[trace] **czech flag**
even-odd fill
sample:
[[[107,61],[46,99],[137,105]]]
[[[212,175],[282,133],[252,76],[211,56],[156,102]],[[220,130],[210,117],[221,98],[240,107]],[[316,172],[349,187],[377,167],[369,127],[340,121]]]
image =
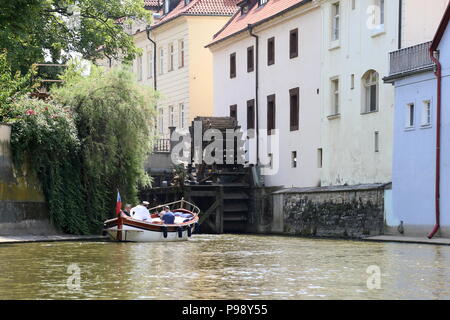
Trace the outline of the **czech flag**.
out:
[[[120,211],[121,211],[122,203],[119,191],[118,191],[117,195],[116,210],[116,215],[119,215]]]

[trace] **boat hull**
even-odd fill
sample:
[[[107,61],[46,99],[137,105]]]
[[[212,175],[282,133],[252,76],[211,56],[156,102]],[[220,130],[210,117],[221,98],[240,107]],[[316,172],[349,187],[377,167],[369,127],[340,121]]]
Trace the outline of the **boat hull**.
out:
[[[104,229],[111,239],[115,241],[138,242],[154,242],[177,241],[185,241],[189,239],[194,232],[195,228],[195,224],[198,220],[197,217],[188,223],[173,225],[154,224],[129,218],[125,218],[121,217],[121,218],[112,219],[105,222],[105,229]]]

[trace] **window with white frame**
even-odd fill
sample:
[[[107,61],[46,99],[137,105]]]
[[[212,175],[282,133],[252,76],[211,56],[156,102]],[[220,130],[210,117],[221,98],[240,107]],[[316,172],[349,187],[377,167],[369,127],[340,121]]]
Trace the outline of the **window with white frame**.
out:
[[[369,70],[363,77],[363,105],[362,112],[365,113],[374,112],[378,111],[378,105],[379,97],[378,99],[379,91],[379,76],[377,72],[373,70]]]
[[[183,129],[185,128],[185,108],[183,103],[180,103],[179,106],[179,127]]]
[[[334,78],[332,79],[331,80],[331,115],[339,115],[340,113],[340,103],[339,84],[339,80],[338,78]]]
[[[159,74],[163,74],[164,60],[164,50],[162,46],[159,50]]]
[[[265,4],[269,1],[267,0],[259,0],[259,4],[260,6]]]
[[[137,59],[137,72],[138,80],[141,81],[142,79],[142,56],[138,56]]]
[[[174,108],[173,106],[169,106],[169,126],[174,127],[175,125],[175,115]]]
[[[159,133],[162,134],[164,133],[164,109],[162,108],[160,108],[159,111],[158,119]]]
[[[151,50],[148,50],[147,53],[147,78],[152,78],[153,76],[153,54]]]
[[[340,4],[341,3],[337,2],[332,4],[332,12],[331,10],[332,16],[331,15],[332,20],[331,22],[332,28],[332,36],[330,40],[335,41],[339,40],[340,36]]]
[[[377,130],[374,134],[374,152],[378,153],[380,151],[379,140],[379,133]]]
[[[180,68],[184,67],[185,61],[185,57],[184,40],[182,39],[178,41],[178,51],[178,67]]]
[[[297,166],[297,151],[292,151],[291,154],[291,166],[292,168],[296,168]]]
[[[385,0],[378,0],[377,2],[379,9],[379,17],[378,19],[379,25],[384,25],[385,19]]]
[[[426,127],[431,126],[432,117],[431,102],[432,101],[426,100],[428,101],[423,101],[422,110],[422,119],[421,123],[422,127]]]
[[[408,128],[412,128],[414,127],[415,117],[414,118],[415,110],[415,104],[413,103],[411,103],[406,105],[406,112],[405,127]]]
[[[169,45],[169,62],[168,71],[173,71],[174,69],[174,54],[175,56],[174,49],[174,45],[175,44],[171,43]]]

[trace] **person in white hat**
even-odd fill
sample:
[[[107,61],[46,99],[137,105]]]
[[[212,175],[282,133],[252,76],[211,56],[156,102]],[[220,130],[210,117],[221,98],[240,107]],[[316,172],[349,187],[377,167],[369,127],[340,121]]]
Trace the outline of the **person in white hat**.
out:
[[[134,219],[141,220],[149,222],[151,222],[152,219],[148,210],[149,202],[145,201],[142,201],[142,203],[131,209],[131,217]]]

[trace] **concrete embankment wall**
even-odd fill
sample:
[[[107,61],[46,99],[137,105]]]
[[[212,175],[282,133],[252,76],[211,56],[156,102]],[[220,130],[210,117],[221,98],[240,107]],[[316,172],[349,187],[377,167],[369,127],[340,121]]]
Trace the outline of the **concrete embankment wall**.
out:
[[[47,208],[44,196],[39,183],[35,176],[29,172],[26,167],[16,170],[12,164],[10,144],[11,126],[4,124],[0,124],[0,235],[17,235],[24,234],[37,235],[56,234],[56,231],[49,221]]]
[[[384,224],[385,190],[387,185],[375,185],[311,188],[304,188],[282,189],[271,194],[272,216],[270,223],[266,220],[265,226],[258,228],[260,232],[289,235],[338,238],[361,238],[367,236],[383,234]]]

